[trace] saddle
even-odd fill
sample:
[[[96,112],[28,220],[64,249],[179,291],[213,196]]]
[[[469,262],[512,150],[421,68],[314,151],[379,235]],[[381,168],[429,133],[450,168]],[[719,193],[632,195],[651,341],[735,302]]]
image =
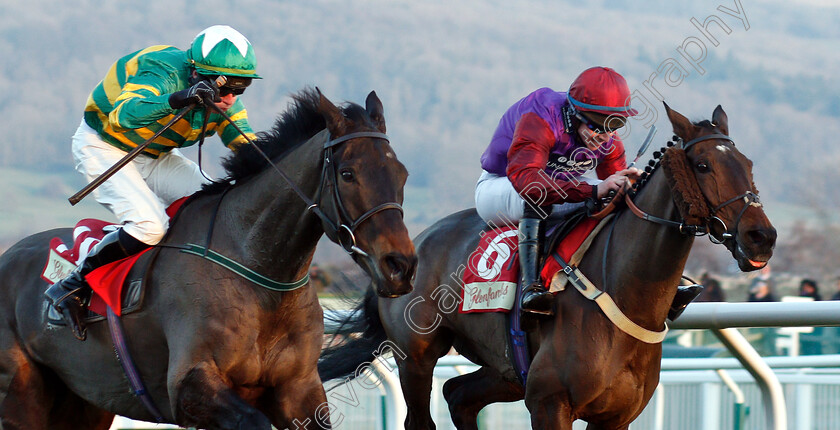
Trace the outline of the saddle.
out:
[[[160,252],[160,247],[152,247],[128,258],[108,264],[94,270],[86,276],[86,280],[93,291],[83,322],[88,325],[106,319],[108,306],[112,309],[116,315],[120,316],[134,312],[142,308],[145,288],[145,275]],[[106,234],[119,228],[119,225],[96,219],[82,219],[74,228],[72,238],[52,238],[49,247],[49,254],[41,278],[50,284],[66,277],[85,256],[90,249]],[[167,210],[172,225],[176,222],[179,210],[188,199],[185,197],[173,203]],[[63,320],[52,306],[46,306],[47,318],[55,324],[63,325]],[[67,242],[63,239],[73,239]]]
[[[131,257],[106,265],[91,272],[86,279],[94,292],[87,307],[83,322],[89,324],[104,320],[110,305],[116,315],[123,315],[134,312],[142,308],[144,294],[145,274],[159,252],[159,248],[151,248]],[[41,278],[51,284],[62,278],[75,268],[76,257],[80,254],[79,249],[88,245],[93,246],[98,240],[97,236],[101,237],[118,226],[95,220],[82,220],[76,227],[75,232],[89,228],[92,221],[96,221],[105,227],[96,231],[86,231],[83,238],[77,235],[72,248],[67,247],[56,237],[51,243],[49,257]],[[63,323],[61,317],[56,314],[51,306],[47,306],[48,318],[56,323]]]
[[[462,300],[459,306],[459,313],[488,312],[508,312],[513,308],[519,280],[518,240],[516,226],[506,226],[493,229],[485,229],[477,249],[469,256],[462,279],[464,287],[461,292]],[[598,220],[588,217],[584,207],[557,221],[549,222],[546,228],[547,233],[543,245],[541,263],[543,277],[546,285],[550,284],[552,273],[550,267],[553,260],[548,257],[555,252],[568,256],[577,250],[597,224]]]

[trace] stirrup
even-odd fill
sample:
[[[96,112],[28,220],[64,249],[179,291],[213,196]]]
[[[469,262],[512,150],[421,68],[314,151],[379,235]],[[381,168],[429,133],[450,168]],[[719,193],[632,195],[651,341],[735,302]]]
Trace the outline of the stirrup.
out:
[[[82,319],[86,309],[86,307],[83,301],[80,297],[73,297],[73,298],[65,302],[61,309],[61,313],[65,321],[70,328],[74,336],[81,341],[85,341],[86,339],[87,326]]]
[[[673,300],[668,313],[668,320],[675,321],[680,316],[691,302],[701,293],[704,288],[701,284],[692,284],[685,286],[678,286],[676,294]]]
[[[554,295],[539,284],[535,283],[528,286],[523,290],[520,301],[520,305],[522,312],[549,316],[554,315],[553,304]],[[527,307],[526,302],[531,302]]]
[[[47,322],[55,326],[69,326],[74,336],[79,340],[84,341],[86,338],[86,327],[82,319],[86,308],[86,301],[85,296],[89,294],[89,288],[85,285],[69,289],[65,288],[65,283],[68,279],[66,278],[52,285],[45,291],[44,295],[49,308],[47,314]],[[77,276],[72,274],[69,276]]]

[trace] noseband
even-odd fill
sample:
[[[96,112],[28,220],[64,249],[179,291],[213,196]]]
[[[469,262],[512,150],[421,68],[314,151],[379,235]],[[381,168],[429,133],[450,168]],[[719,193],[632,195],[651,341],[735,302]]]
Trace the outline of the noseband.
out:
[[[399,203],[391,202],[381,204],[370,209],[354,220],[349,214],[339,193],[337,178],[337,165],[334,161],[333,149],[342,143],[353,139],[365,137],[379,139],[389,142],[388,136],[384,133],[374,132],[355,132],[333,139],[328,136],[327,140],[324,145],[324,160],[321,178],[316,200],[321,201],[324,184],[328,179],[332,184],[332,190],[331,197],[333,205],[336,209],[336,222],[333,221],[319,210],[317,203],[310,204],[307,210],[313,210],[322,220],[327,227],[325,233],[349,254],[358,254],[364,257],[368,257],[367,253],[356,245],[355,230],[365,221],[380,212],[391,209],[399,211],[402,217],[404,212],[402,207]]]
[[[684,220],[679,222],[668,220],[648,214],[637,207],[628,193],[625,197],[626,202],[631,211],[642,219],[663,225],[677,227],[681,233],[699,236],[708,234],[710,241],[716,244],[722,244],[727,240],[736,237],[739,223],[749,206],[762,207],[759,196],[750,189],[743,193],[727,200],[711,209],[709,216],[704,220],[704,224],[700,225],[687,224]],[[734,222],[734,229],[730,231],[729,227],[717,214],[722,208],[741,200],[745,202]],[[686,151],[696,143],[708,140],[719,139],[734,142],[729,136],[722,134],[710,134],[693,139],[683,145],[682,149]],[[719,238],[711,231],[714,224],[723,227]]]

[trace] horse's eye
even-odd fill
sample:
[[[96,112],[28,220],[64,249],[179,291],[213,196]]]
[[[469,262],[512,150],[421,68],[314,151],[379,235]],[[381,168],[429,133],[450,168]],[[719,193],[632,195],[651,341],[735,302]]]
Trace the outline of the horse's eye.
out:
[[[353,171],[349,169],[344,169],[340,171],[341,178],[346,182],[352,182],[356,179],[355,178]]]
[[[701,161],[696,163],[696,168],[699,172],[704,173],[709,172],[709,167],[707,163],[703,161]]]

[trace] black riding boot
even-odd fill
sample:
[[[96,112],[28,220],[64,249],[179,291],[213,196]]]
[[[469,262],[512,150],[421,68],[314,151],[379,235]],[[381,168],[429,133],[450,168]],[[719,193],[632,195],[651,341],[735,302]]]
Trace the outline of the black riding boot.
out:
[[[692,283],[688,285],[679,285],[675,296],[670,307],[668,315],[668,319],[672,321],[676,320],[683,312],[690,303],[701,293],[704,288],[701,284]]]
[[[553,295],[541,284],[539,276],[540,227],[543,221],[538,218],[522,218],[519,224],[519,251],[520,269],[522,273],[521,282],[523,288],[520,304],[523,312],[547,315],[553,315]]]
[[[88,274],[95,269],[109,263],[117,261],[130,256],[148,247],[120,229],[107,234],[101,241],[92,248],[86,257],[69,276],[57,282],[48,288],[45,292],[46,299],[58,312],[66,325],[70,326],[75,337],[80,340],[86,340],[86,328],[83,322],[83,317],[92,292],[84,278]]]

